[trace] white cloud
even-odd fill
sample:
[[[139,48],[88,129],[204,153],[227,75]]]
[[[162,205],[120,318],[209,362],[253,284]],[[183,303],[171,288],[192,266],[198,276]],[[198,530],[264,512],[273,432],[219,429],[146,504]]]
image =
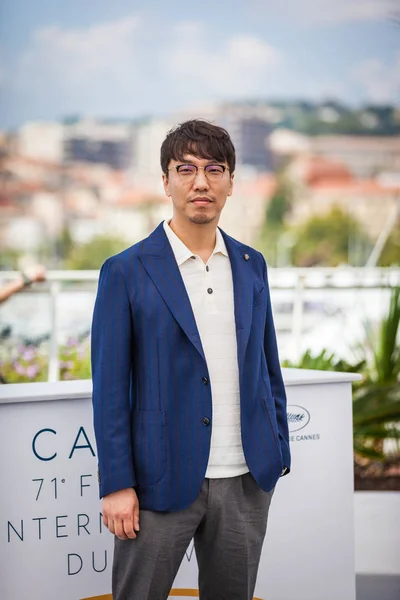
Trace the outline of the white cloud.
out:
[[[129,116],[147,111],[160,113],[199,100],[249,96],[264,91],[267,77],[282,61],[279,51],[258,37],[247,35],[228,36],[215,44],[208,28],[198,21],[179,23],[168,32],[154,20],[134,15],[127,18],[83,28],[48,27],[35,32],[23,53],[10,71],[7,84],[8,97],[18,96],[20,105],[29,105],[32,118],[48,118],[76,113],[92,115]],[[59,112],[54,116],[54,106]]]
[[[168,70],[168,79],[175,85],[180,87],[183,93],[190,91],[191,99],[203,99],[211,97],[220,98],[251,96],[265,90],[268,75],[283,63],[283,58],[278,50],[263,40],[255,36],[245,35],[233,36],[216,45],[210,45],[206,35],[206,28],[199,22],[188,22],[177,25],[173,34],[173,40],[163,56],[164,69]]]
[[[69,29],[60,27],[50,27],[38,30],[33,35],[27,47],[9,73],[10,84],[15,91],[27,97],[32,103],[44,107],[51,104],[51,99],[66,110],[89,109],[94,106],[101,108],[103,96],[122,94],[128,83],[137,78],[140,72],[139,33],[140,18],[134,15],[127,18],[84,28]]]
[[[350,22],[374,21],[387,18],[390,12],[390,0],[307,0],[309,19],[312,24],[336,24]]]
[[[358,85],[358,98],[379,100],[396,99],[400,70],[398,61],[389,68],[376,60],[367,61],[355,68],[351,81],[334,70],[316,74],[289,53],[285,54],[260,36],[253,34],[232,34],[227,27],[224,36],[200,21],[181,22],[169,27],[151,15],[133,14],[126,18],[79,28],[56,26],[39,29],[29,39],[23,52],[14,62],[6,61],[7,69],[0,72],[0,84],[4,88],[2,117],[3,122],[15,124],[28,119],[52,119],[74,113],[91,116],[115,116],[126,117],[145,114],[164,114],[177,109],[210,101],[262,97],[304,97],[339,96],[344,99],[353,96]],[[374,0],[299,0],[290,11],[275,0],[265,0],[267,6],[287,11],[288,19],[323,19],[372,19],[383,7]]]
[[[255,0],[254,8],[256,13],[264,13],[268,10],[273,14],[283,18],[288,21],[298,23],[302,25],[310,26],[333,25],[342,23],[375,21],[384,19],[388,20],[395,9],[396,5],[396,0],[289,0],[283,4],[280,0]]]
[[[385,64],[376,58],[372,58],[363,62],[352,70],[352,77],[354,82],[360,85],[368,101],[379,103],[392,102],[398,105],[400,101],[400,51],[395,57],[392,64]]]

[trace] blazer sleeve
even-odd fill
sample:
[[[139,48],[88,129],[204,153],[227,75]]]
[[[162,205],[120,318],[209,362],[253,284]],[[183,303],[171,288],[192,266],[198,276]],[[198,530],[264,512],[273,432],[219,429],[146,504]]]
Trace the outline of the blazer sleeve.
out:
[[[267,294],[267,306],[266,325],[264,335],[264,346],[271,387],[274,400],[277,418],[278,430],[283,460],[283,464],[286,468],[285,475],[289,473],[291,460],[289,442],[289,436],[286,405],[287,405],[286,396],[279,359],[275,329],[273,320],[271,300],[268,280],[267,267],[264,257],[261,255],[263,263],[263,277]]]
[[[130,414],[130,387],[132,368],[132,340],[133,334],[130,304],[124,278],[115,257],[110,257],[101,268],[92,324],[91,347],[93,390],[92,398],[93,406],[94,428],[97,446],[99,467],[98,474],[101,497],[115,491],[136,485],[132,456]]]

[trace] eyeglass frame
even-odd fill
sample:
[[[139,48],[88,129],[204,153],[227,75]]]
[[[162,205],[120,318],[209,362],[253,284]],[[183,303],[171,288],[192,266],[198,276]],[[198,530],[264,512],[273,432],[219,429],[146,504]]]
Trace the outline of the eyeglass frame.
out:
[[[223,169],[221,176],[217,181],[223,180],[222,179],[226,171],[230,172],[229,171],[229,167],[225,165],[222,165],[218,163],[211,163],[204,166],[200,166],[189,163],[181,163],[183,164],[175,165],[167,170],[170,171],[175,170],[179,177],[179,174],[178,168],[185,166],[190,166],[195,168],[196,170],[195,174],[192,178],[187,180],[188,182],[196,179],[198,175],[199,169],[202,169],[207,180],[210,181],[216,181],[218,179],[210,180],[205,169],[208,167],[217,166]],[[180,176],[180,180],[182,180],[181,178]]]

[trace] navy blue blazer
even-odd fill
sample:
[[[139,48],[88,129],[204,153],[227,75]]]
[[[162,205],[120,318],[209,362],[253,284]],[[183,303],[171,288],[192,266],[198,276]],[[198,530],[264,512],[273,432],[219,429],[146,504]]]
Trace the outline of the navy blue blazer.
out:
[[[195,500],[204,479],[209,455],[212,424],[212,386],[199,334],[190,303],[176,260],[161,223],[149,237],[107,260],[101,269],[92,325],[92,363],[94,426],[98,452],[100,496],[128,487],[136,488],[141,508],[158,511],[173,511],[183,509]],[[285,393],[278,356],[265,261],[259,252],[235,240],[221,231],[229,254],[233,276],[240,390],[241,429],[244,454],[249,470],[262,489],[269,491],[274,487],[284,467],[290,468],[290,456]]]

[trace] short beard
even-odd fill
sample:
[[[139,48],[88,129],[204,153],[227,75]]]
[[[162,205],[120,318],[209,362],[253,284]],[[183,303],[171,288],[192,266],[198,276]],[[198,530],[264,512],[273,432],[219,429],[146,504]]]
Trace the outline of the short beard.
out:
[[[206,225],[212,223],[216,218],[216,216],[210,217],[205,214],[204,214],[199,213],[192,217],[189,217],[190,222],[200,225]]]

